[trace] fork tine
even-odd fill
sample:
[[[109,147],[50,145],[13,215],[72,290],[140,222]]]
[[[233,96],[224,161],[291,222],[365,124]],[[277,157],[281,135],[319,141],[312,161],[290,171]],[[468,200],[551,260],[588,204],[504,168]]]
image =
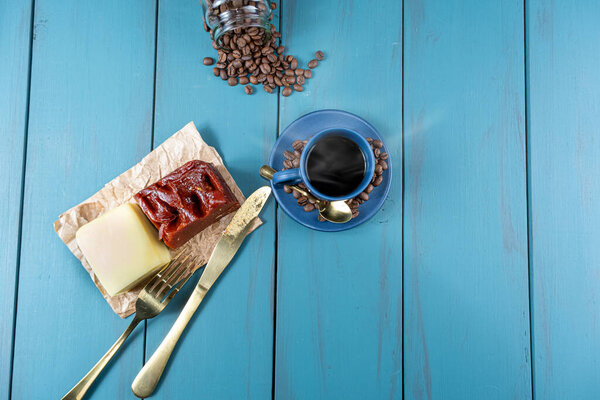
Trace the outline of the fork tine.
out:
[[[191,276],[191,273],[196,263],[197,257],[192,257],[192,259],[180,268],[173,272],[168,278],[164,278],[162,287],[158,289],[157,297],[160,297],[164,295],[175,286],[176,283],[180,281],[188,274]]]
[[[172,260],[168,266],[158,273],[152,281],[144,288],[150,293],[154,293],[161,287],[161,282],[165,281],[165,277],[171,275],[175,271],[180,268],[180,267],[190,256],[189,254],[182,258],[178,256],[182,255],[180,253],[176,258]]]
[[[188,270],[188,276],[181,280],[179,282],[171,291],[166,298],[162,300],[162,304],[166,306],[173,298],[183,286],[191,277],[193,273],[191,270]]]

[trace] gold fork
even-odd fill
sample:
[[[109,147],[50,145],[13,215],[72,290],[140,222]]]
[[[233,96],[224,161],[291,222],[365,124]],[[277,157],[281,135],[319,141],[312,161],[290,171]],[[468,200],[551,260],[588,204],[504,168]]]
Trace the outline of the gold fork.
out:
[[[86,375],[61,399],[64,400],[82,400],[87,391],[103,369],[120,348],[130,334],[141,321],[152,318],[159,314],[187,281],[192,274],[194,266],[196,262],[196,258],[189,255],[179,254],[146,285],[140,293],[136,302],[136,312],[133,319],[127,328],[108,351]]]

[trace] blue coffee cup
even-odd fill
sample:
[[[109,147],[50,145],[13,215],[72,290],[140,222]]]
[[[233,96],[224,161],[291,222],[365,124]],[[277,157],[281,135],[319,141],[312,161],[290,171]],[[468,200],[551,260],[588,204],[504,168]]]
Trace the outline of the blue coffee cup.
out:
[[[274,184],[294,184],[303,183],[306,187],[314,196],[324,200],[333,201],[350,199],[356,197],[367,188],[373,176],[376,162],[371,146],[364,137],[353,131],[345,129],[334,128],[322,131],[316,134],[307,142],[301,155],[299,168],[285,170],[276,172],[273,176],[272,180]],[[335,197],[324,194],[311,185],[307,172],[307,159],[312,148],[322,139],[327,136],[342,136],[354,142],[359,148],[364,156],[365,164],[365,174],[363,179],[359,185],[351,192],[341,197]]]

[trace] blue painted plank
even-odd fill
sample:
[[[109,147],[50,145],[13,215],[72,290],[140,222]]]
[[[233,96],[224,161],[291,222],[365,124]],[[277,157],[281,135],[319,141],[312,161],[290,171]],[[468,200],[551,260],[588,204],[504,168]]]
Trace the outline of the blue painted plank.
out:
[[[528,101],[531,257],[534,376],[535,397],[542,399],[600,399],[600,338],[599,305],[600,281],[600,207],[600,142],[598,136],[600,121],[600,25],[600,4],[596,1],[535,1],[527,1]]]
[[[16,1],[0,2],[0,53],[4,56],[0,65],[0,127],[0,180],[3,188],[1,193],[3,205],[0,209],[0,220],[3,221],[2,236],[0,243],[0,306],[3,316],[0,320],[0,398],[9,398],[11,359],[13,336],[13,323],[17,269],[17,253],[19,232],[25,129],[27,121],[29,56],[30,50],[31,17],[32,9],[30,2]]]
[[[150,150],[151,140],[154,59],[155,4],[147,1],[110,1],[94,2],[37,0],[35,9],[32,74],[21,258],[16,329],[12,399],[60,398],[83,376],[129,324],[111,311],[85,271],[53,231],[52,223],[61,212],[90,196],[105,183],[141,159]],[[104,399],[131,398],[130,383],[142,362],[143,329],[139,329],[96,387],[91,398]]]
[[[531,396],[527,237],[524,81],[524,38],[523,5],[522,1],[500,2],[425,0],[407,2],[405,6],[405,200],[405,338],[405,394],[407,399],[525,399]]]
[[[375,8],[370,1],[287,1],[283,5],[282,23],[285,46],[305,64],[314,57],[315,50],[325,51],[326,58],[315,70],[304,91],[281,99],[281,130],[298,117],[312,111],[325,108],[340,108],[361,116],[373,124],[385,139],[395,168],[392,188],[383,209],[368,222],[349,231],[330,233],[312,231],[296,223],[282,212],[278,212],[278,267],[275,384],[275,398],[280,399],[402,399],[402,202],[401,185],[402,115],[402,3],[397,1],[380,2]]]
[[[260,214],[265,224],[247,238],[240,251],[204,301],[180,342],[154,398],[196,398],[200,392],[206,399],[270,399],[272,387],[273,309],[275,221],[273,200]],[[265,183],[258,175],[258,169],[266,161],[276,136],[277,112],[277,96],[268,94],[258,87],[252,96],[246,95],[242,86],[231,87],[212,74],[212,68],[201,65],[203,57],[216,55],[208,35],[202,28],[202,10],[197,0],[166,0],[160,2],[159,15],[155,123],[155,146],[159,144],[189,121],[194,120],[205,141],[219,151],[235,180],[246,195]],[[150,357],[170,328],[198,278],[198,273],[185,291],[176,298],[166,314],[148,323],[146,358]]]

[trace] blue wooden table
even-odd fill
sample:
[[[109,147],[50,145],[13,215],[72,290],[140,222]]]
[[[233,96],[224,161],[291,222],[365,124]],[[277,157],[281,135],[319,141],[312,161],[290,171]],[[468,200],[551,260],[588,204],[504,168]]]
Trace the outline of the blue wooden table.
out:
[[[290,51],[306,63],[319,48],[327,54],[303,92],[284,97],[259,90],[251,97],[215,78],[201,58],[214,53],[201,25],[201,9],[197,0],[80,1],[76,0],[0,0],[0,180],[2,187],[0,254],[0,399],[58,399],[93,365],[128,324],[111,311],[83,269],[53,231],[52,223],[61,212],[85,199],[138,160],[192,119],[206,141],[218,149],[245,194],[264,183],[256,172],[267,159],[278,133],[300,115],[323,108],[341,108],[366,118],[383,134],[395,166],[393,186],[382,210],[368,223],[349,231],[334,234],[311,231],[292,221],[271,202],[263,213],[265,224],[248,238],[231,267],[215,287],[186,331],[154,399],[599,399],[600,393],[600,2],[594,0],[379,0],[281,0],[274,16]],[[130,399],[132,379],[169,329],[187,297],[184,292],[157,318],[139,328],[90,393],[92,399]]]

